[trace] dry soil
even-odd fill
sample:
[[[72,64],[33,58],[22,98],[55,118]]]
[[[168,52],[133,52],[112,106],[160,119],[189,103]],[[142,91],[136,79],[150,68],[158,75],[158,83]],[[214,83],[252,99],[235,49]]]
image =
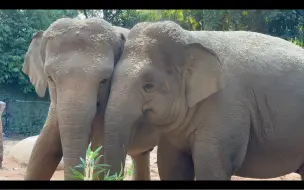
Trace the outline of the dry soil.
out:
[[[19,164],[13,159],[8,157],[7,155],[9,151],[18,141],[14,140],[5,140],[4,143],[4,154],[3,167],[0,171],[0,180],[23,180],[24,175],[26,167],[26,166]],[[150,167],[151,176],[152,180],[159,180],[158,169],[157,170],[156,157],[156,147],[151,154],[150,161],[151,166]],[[263,179],[264,180],[300,180],[300,176],[298,174],[292,173],[287,175],[276,178],[267,179]],[[63,180],[64,175],[63,174],[63,170],[57,170],[54,174],[51,180]],[[243,178],[237,176],[233,176],[231,180],[263,180],[261,179]],[[127,167],[130,167],[131,162],[130,157],[128,157],[126,163]],[[130,180],[131,178],[130,177],[125,180]]]

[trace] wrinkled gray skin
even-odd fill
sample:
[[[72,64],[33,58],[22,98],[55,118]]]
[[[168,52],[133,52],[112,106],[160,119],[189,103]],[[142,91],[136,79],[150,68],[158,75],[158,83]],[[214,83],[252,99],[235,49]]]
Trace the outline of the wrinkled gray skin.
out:
[[[6,106],[6,103],[1,101],[0,102],[0,168],[2,168],[3,154],[4,150],[3,143],[3,130],[2,119],[2,115]]]
[[[49,180],[53,174],[62,157],[64,161],[64,180],[71,180],[71,175],[70,168],[80,164],[80,157],[85,158],[85,151],[91,139],[93,149],[102,145],[103,137],[103,123],[105,108],[109,93],[109,87],[114,67],[120,57],[126,37],[130,30],[113,26],[100,18],[94,18],[83,20],[78,20],[65,18],[58,20],[52,24],[45,32],[41,31],[34,34],[30,45],[25,57],[25,61],[23,67],[23,72],[28,75],[38,95],[42,98],[45,94],[46,88],[49,87],[51,102],[47,119],[32,152],[25,176],[25,180]],[[143,167],[143,171],[148,170]],[[134,157],[140,161],[140,158]]]
[[[111,90],[105,117],[105,134],[104,155],[105,163],[110,164],[113,172],[118,172],[120,163],[125,161],[126,151],[131,152],[136,149],[137,139],[144,139],[148,148],[155,146],[155,136],[141,136],[147,131],[153,131],[161,136],[158,146],[158,164],[160,179],[165,180],[221,180],[230,180],[232,175],[255,178],[273,178],[297,171],[303,178],[304,148],[304,127],[302,123],[304,115],[304,50],[300,47],[279,38],[252,32],[238,31],[186,31],[174,22],[165,21],[153,23],[140,23],[132,28],[126,41],[124,51],[113,75]]]

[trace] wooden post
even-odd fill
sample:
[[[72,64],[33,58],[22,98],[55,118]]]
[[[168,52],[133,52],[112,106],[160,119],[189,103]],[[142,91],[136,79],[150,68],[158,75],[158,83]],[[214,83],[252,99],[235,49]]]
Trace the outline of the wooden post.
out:
[[[3,143],[3,133],[2,118],[1,120],[2,114],[6,106],[6,103],[5,103],[1,101],[0,102],[0,168],[2,168],[3,154],[4,150]]]

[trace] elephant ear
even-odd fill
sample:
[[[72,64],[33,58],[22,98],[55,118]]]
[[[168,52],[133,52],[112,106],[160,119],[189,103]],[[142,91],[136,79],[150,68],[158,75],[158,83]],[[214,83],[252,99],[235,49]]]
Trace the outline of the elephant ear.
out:
[[[119,33],[119,38],[120,42],[119,40],[119,45],[116,55],[115,54],[114,64],[116,64],[119,60],[122,54],[124,47],[125,42],[126,40],[126,36],[124,35],[127,35],[123,33]]]
[[[42,52],[44,55],[44,50],[45,50],[42,46],[43,31],[40,31],[33,34],[32,40],[28,49],[27,53],[25,54],[23,67],[22,70],[29,77],[31,82],[35,88],[35,90],[39,97],[44,97],[47,86],[47,79],[44,73],[44,61],[41,56]]]
[[[125,41],[125,40],[128,35],[130,31],[129,29],[117,26],[113,26],[115,31],[120,35],[121,39]]]
[[[204,99],[218,91],[222,87],[221,80],[221,64],[216,54],[211,50],[210,50],[198,43],[193,43],[186,46],[186,63],[185,67],[186,89],[186,95],[188,106],[192,107]]]
[[[119,53],[119,57],[122,53],[124,48],[125,41],[126,43],[126,34],[122,33],[120,33],[120,44]]]

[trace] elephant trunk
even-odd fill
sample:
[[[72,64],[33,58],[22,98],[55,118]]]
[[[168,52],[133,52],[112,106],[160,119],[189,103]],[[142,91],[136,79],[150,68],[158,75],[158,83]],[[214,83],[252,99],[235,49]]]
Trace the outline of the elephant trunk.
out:
[[[104,159],[105,163],[109,165],[110,175],[117,173],[118,175],[121,170],[124,171],[125,161],[128,148],[133,137],[132,136],[135,125],[139,119],[141,115],[141,110],[136,105],[140,102],[134,97],[130,98],[126,90],[122,87],[123,92],[119,93],[118,94],[114,87],[111,92],[106,111],[105,116],[105,124],[104,128],[105,132],[104,145]]]
[[[85,158],[86,154],[86,149],[89,143],[92,123],[96,112],[96,108],[97,98],[91,91],[86,91],[89,93],[74,93],[73,95],[65,93],[65,95],[59,95],[60,99],[59,98],[57,104],[58,114],[58,118],[61,140],[63,152],[64,170],[65,176],[64,175],[65,180],[74,180],[71,175],[72,174],[71,167],[75,167],[76,165],[80,164],[80,157]],[[80,172],[83,173],[83,169],[76,169]]]

